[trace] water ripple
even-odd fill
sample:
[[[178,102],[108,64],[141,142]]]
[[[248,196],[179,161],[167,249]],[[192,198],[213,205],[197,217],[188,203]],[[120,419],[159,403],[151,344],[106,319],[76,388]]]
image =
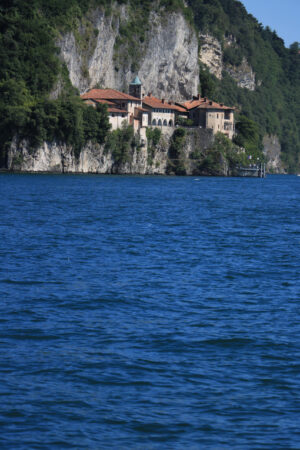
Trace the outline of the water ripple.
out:
[[[0,174],[1,201],[0,280],[0,406],[0,448],[17,449],[71,448],[156,449],[276,449],[299,448],[300,436],[298,423],[300,382],[299,267],[300,203],[299,178],[290,176],[269,176],[265,180],[213,178],[87,176],[19,175]]]

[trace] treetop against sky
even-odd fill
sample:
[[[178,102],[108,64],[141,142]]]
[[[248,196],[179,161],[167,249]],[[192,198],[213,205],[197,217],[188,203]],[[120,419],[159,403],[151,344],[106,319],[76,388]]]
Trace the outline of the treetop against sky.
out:
[[[300,11],[300,0],[241,0],[248,12],[254,16],[260,22],[265,26],[269,26],[271,29],[276,31],[279,37],[280,37],[285,41],[285,45],[288,47],[295,41],[300,41],[300,29],[299,25]]]

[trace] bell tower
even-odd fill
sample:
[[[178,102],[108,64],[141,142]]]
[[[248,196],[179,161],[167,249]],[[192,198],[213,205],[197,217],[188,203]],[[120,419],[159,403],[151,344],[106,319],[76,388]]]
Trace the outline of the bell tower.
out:
[[[129,86],[129,95],[133,96],[139,99],[142,99],[142,84],[138,76],[136,76]]]

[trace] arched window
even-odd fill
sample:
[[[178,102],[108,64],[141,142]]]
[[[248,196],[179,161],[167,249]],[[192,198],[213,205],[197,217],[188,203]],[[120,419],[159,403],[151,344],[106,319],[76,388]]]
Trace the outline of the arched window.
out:
[[[162,122],[160,118],[158,121],[158,126],[162,126]]]
[[[166,118],[163,122],[163,126],[167,126],[167,121]]]
[[[156,126],[156,119],[153,119],[152,121],[152,125],[155,126]]]
[[[173,121],[171,119],[169,122],[169,126],[172,127],[173,125]]]

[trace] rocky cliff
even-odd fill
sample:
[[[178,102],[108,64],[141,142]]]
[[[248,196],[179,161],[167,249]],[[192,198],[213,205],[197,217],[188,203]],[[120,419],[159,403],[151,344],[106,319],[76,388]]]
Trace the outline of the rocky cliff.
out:
[[[111,151],[102,146],[89,143],[81,150],[80,155],[76,157],[72,148],[65,145],[60,145],[56,143],[45,143],[36,149],[32,149],[26,141],[14,141],[8,154],[7,163],[7,170],[27,172],[74,173],[122,174],[156,174],[164,175],[167,173],[173,173],[169,171],[170,155],[170,145],[173,129],[169,129],[166,133],[162,135],[158,144],[155,148],[139,147],[132,147],[127,161],[121,164],[117,164]],[[196,148],[198,152],[205,152],[213,144],[213,136],[211,130],[197,129],[190,129],[186,135],[185,144],[182,150],[182,157],[184,162],[186,174],[191,175],[197,173],[197,165],[193,155]],[[227,169],[219,174],[228,175]]]
[[[223,63],[223,51],[221,42],[213,36],[209,34],[199,34],[200,42],[199,59],[201,63],[205,64],[211,73],[221,80],[223,70],[227,72],[235,81],[239,87],[254,91],[256,87],[256,77],[252,68],[248,63],[245,57],[242,59],[241,63],[237,65],[228,64]],[[223,40],[225,48],[236,46],[235,38],[232,36]]]
[[[227,64],[224,68],[227,73],[234,79],[239,87],[247,89],[251,91],[254,91],[256,87],[256,79],[255,74],[245,58],[243,58],[241,64],[237,66]]]
[[[57,43],[60,49],[61,56],[68,68],[71,82],[82,93],[95,86],[108,87],[127,91],[129,84],[137,73],[143,83],[143,87],[146,93],[151,92],[162,98],[166,97],[172,100],[182,100],[190,97],[198,92],[199,77],[198,56],[198,41],[196,33],[186,22],[181,13],[174,13],[166,15],[150,12],[149,23],[144,42],[135,42],[136,49],[130,48],[133,56],[120,46],[117,51],[117,38],[120,32],[120,27],[126,27],[130,19],[126,6],[116,6],[113,15],[107,15],[99,9],[94,10],[91,16],[79,26],[77,33],[71,32],[62,35]],[[126,54],[126,58],[122,58],[122,52]]]
[[[68,67],[71,82],[82,93],[95,86],[127,90],[131,81],[137,73],[143,82],[144,93],[151,92],[162,98],[166,97],[172,100],[185,100],[198,93],[199,77],[199,61],[205,64],[218,79],[222,79],[222,71],[226,70],[239,86],[251,90],[255,90],[255,74],[245,58],[239,66],[227,65],[223,63],[223,52],[221,42],[212,35],[200,33],[198,37],[196,32],[187,22],[181,13],[172,13],[167,15],[152,11],[148,20],[149,24],[143,42],[135,41],[136,51],[132,47],[130,53],[127,48],[118,47],[118,37],[122,27],[130,26],[130,17],[127,6],[114,6],[114,14],[107,15],[100,9],[93,10],[82,22],[76,31],[63,34],[57,41],[61,57]],[[228,47],[233,43],[227,38],[224,43]]]
[[[281,152],[281,146],[278,137],[274,135],[270,136],[266,135],[263,140],[264,149],[264,153],[267,161],[266,168],[269,173],[274,173],[279,174],[286,173],[282,162],[280,158]]]
[[[209,71],[219,79],[222,79],[223,61],[223,55],[221,43],[213,36],[209,34],[199,34],[200,43],[199,56],[199,60],[208,67]]]
[[[199,78],[199,61],[207,66],[211,73],[222,80],[224,70],[233,78],[239,87],[252,91],[256,89],[256,75],[245,58],[236,66],[224,62],[224,49],[237,47],[235,36],[227,36],[222,43],[210,33],[197,33],[187,22],[180,12],[167,14],[152,11],[145,21],[145,38],[135,43],[136,49],[128,49],[119,37],[122,30],[130,25],[131,16],[128,5],[115,5],[111,14],[107,14],[101,9],[92,10],[79,25],[76,31],[63,34],[58,41],[61,57],[68,67],[71,82],[82,93],[93,87],[110,87],[126,91],[131,80],[138,74],[143,83],[144,93],[151,92],[159,97],[174,100],[185,100],[198,92]],[[82,154],[80,162],[76,163],[75,171],[112,171],[112,166],[90,164],[92,151],[85,149]],[[280,159],[280,147],[275,151],[270,139],[266,137],[265,150],[269,160],[268,167],[271,171],[279,172],[283,171]],[[136,162],[142,174],[157,170]]]
[[[259,135],[276,133],[282,145],[282,159],[288,171],[299,171],[299,153],[300,137],[298,124],[300,44],[295,43],[286,49],[282,39],[269,29],[262,26],[253,16],[249,15],[239,0],[209,0],[137,2],[131,0],[96,2],[92,0],[59,2],[55,0],[33,2],[29,9],[26,0],[20,0],[1,12],[3,35],[2,56],[0,68],[1,95],[0,108],[0,166],[5,168],[9,143],[17,136],[22,136],[33,142],[61,140],[77,147],[89,139],[102,141],[96,127],[88,126],[92,121],[82,119],[90,113],[83,113],[75,86],[82,93],[93,87],[112,87],[126,92],[130,81],[138,74],[143,84],[144,92],[172,100],[186,100],[199,93],[221,103],[237,107],[237,121],[242,114],[259,124]],[[242,142],[243,146],[248,150],[247,142]],[[261,148],[261,140],[255,147]],[[55,144],[50,144],[54,153]]]

